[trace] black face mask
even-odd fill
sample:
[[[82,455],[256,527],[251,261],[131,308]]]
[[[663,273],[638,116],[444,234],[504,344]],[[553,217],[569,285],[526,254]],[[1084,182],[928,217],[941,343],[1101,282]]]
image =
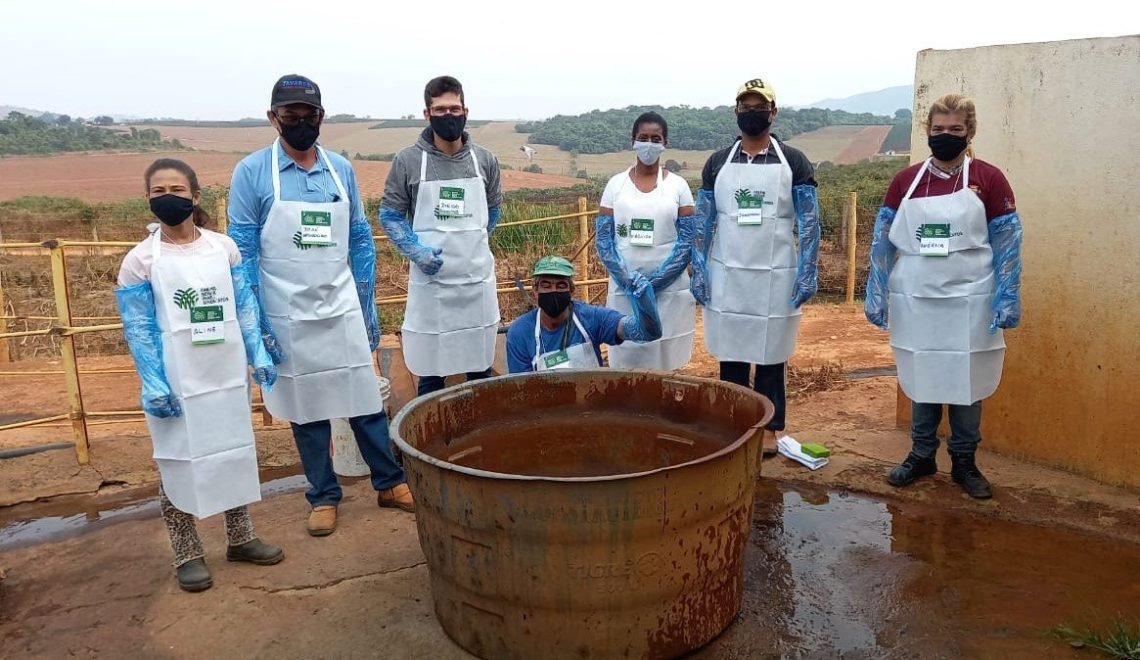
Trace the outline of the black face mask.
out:
[[[738,126],[743,133],[751,137],[757,137],[764,133],[771,125],[771,112],[751,111],[736,114]]]
[[[562,314],[571,304],[571,293],[568,291],[558,291],[554,292],[547,292],[538,294],[538,304],[542,311],[546,313],[549,317],[556,318]]]
[[[173,194],[166,194],[150,198],[149,202],[150,210],[161,222],[169,226],[176,226],[189,218],[194,210],[194,204],[192,199]]]
[[[939,160],[944,161],[952,161],[958,157],[966,148],[968,144],[968,138],[964,136],[959,136],[946,133],[929,136],[928,140],[928,144],[934,157]]]
[[[319,126],[314,126],[305,121],[300,121],[294,124],[279,123],[281,136],[289,146],[299,151],[306,151],[313,147],[319,136]]]
[[[461,138],[467,117],[463,115],[452,115],[448,114],[443,116],[430,115],[430,123],[434,133],[444,140],[449,142],[453,142]]]

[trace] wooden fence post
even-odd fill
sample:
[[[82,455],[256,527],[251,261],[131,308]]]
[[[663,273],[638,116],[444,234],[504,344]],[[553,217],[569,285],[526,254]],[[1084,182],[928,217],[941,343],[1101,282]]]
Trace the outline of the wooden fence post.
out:
[[[90,464],[88,436],[73,335],[64,333],[61,337],[61,350],[70,407],[69,418],[72,422],[77,460],[80,465]],[[63,248],[57,240],[49,240],[43,244],[50,249],[53,283],[56,307],[57,327],[69,330],[72,326],[69,288],[67,281],[66,262]]]
[[[847,208],[847,257],[848,265],[846,299],[847,303],[854,303],[855,297],[856,275],[856,250],[857,212],[857,193],[853,191],[849,193]]]
[[[578,263],[579,277],[583,280],[589,280],[589,248],[587,244],[590,239],[590,234],[589,223],[587,213],[587,205],[588,201],[586,197],[582,196],[577,199],[579,218],[579,245],[581,249],[579,254]],[[584,285],[581,289],[580,299],[590,300],[590,286]]]

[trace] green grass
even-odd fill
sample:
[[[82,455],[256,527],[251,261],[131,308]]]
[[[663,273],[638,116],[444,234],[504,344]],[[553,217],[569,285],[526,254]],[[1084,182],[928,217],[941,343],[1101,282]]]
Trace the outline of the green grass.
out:
[[[1079,630],[1067,625],[1058,626],[1051,631],[1052,635],[1068,643],[1075,648],[1086,647],[1097,650],[1109,657],[1119,660],[1140,660],[1140,624],[1131,624],[1121,617],[1116,619],[1111,623],[1108,632],[1102,633],[1091,629]]]

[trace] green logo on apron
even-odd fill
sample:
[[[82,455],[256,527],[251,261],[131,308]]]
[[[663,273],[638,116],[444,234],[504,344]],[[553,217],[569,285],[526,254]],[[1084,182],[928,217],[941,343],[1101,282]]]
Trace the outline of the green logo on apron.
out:
[[[560,350],[558,351],[544,356],[544,364],[546,369],[551,369],[555,368],[559,365],[564,364],[569,362],[569,357],[566,350]]]
[[[649,247],[653,246],[654,242],[654,220],[645,218],[633,218],[631,221],[630,240],[630,244],[634,246]]]
[[[179,309],[190,309],[198,302],[198,292],[192,288],[186,288],[175,292],[173,298],[173,302]]]
[[[765,195],[764,191],[754,192],[748,189],[740,189],[735,192],[735,197],[737,204],[740,209],[761,209],[765,203],[764,199]]]
[[[949,255],[950,224],[924,224],[919,227],[916,233],[919,243],[919,253],[923,256],[945,257]]]
[[[616,225],[616,234],[621,237],[626,238],[629,234],[629,226],[623,223]]]
[[[331,213],[324,211],[306,211],[302,210],[301,217],[300,243],[304,246],[327,246],[332,244],[331,221]]]

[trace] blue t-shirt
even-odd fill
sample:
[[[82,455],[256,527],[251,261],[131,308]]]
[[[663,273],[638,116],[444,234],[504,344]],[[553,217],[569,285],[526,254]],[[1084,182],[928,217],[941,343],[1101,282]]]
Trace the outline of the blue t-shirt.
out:
[[[625,315],[615,310],[574,300],[573,312],[589,334],[600,365],[601,361],[600,344],[617,345],[622,343],[618,336],[618,328]],[[533,361],[536,356],[534,332],[538,309],[534,309],[515,319],[509,326],[506,341],[506,348],[509,373],[533,372]],[[540,354],[560,349],[564,330],[564,326],[552,331],[542,328],[540,334],[542,349]],[[570,318],[565,322],[570,325],[570,337],[568,346],[584,343],[585,339]]]

